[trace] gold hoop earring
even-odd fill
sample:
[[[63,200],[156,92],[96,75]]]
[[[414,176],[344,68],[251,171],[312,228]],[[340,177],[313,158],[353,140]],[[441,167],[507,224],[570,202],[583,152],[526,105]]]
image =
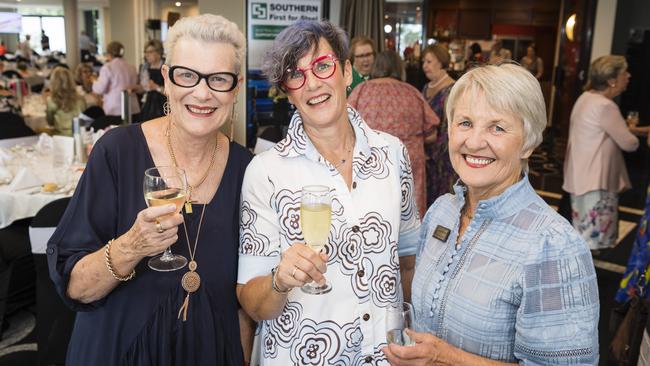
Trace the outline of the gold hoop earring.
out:
[[[169,116],[171,112],[170,106],[168,102],[166,100],[163,105],[163,112],[165,116]]]

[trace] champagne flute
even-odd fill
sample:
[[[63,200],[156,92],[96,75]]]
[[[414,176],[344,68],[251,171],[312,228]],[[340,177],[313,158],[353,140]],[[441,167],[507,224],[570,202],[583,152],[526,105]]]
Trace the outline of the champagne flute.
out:
[[[413,330],[415,319],[415,314],[412,305],[407,302],[400,302],[389,305],[386,310],[386,338],[388,343],[392,343],[404,346],[410,346],[415,345],[415,342],[411,340],[406,331],[407,328]]]
[[[331,201],[329,187],[325,186],[314,185],[302,187],[301,210],[300,217],[301,227],[307,246],[319,254],[324,248],[328,241],[331,219]],[[309,294],[324,294],[330,292],[332,288],[330,284],[326,282],[322,287],[312,281],[301,287],[302,291]]]
[[[147,169],[145,172],[143,185],[144,197],[148,207],[160,206],[172,203],[176,205],[176,212],[180,212],[186,199],[188,185],[184,170],[173,166],[160,166]],[[164,272],[177,270],[182,268],[188,263],[187,258],[181,255],[171,253],[169,246],[162,254],[151,258],[148,263],[149,267],[154,270]],[[157,218],[161,220],[172,215],[174,213]]]

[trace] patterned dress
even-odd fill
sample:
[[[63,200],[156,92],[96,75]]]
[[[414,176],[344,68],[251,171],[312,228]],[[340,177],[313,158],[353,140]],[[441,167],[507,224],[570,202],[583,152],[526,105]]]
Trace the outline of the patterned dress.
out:
[[[358,111],[369,126],[373,129],[386,132],[398,137],[407,148],[412,167],[416,201],[420,215],[423,216],[428,206],[426,196],[426,180],[425,163],[424,138],[432,133],[434,128],[439,122],[437,117],[417,89],[406,83],[393,79],[374,79],[357,86],[348,99],[349,104]]]
[[[429,206],[439,197],[444,194],[452,192],[453,185],[458,178],[452,167],[449,156],[448,147],[448,122],[445,113],[445,103],[453,85],[452,84],[442,89],[438,93],[428,100],[429,104],[441,121],[438,127],[437,136],[437,140],[433,143],[425,145],[426,157],[427,205]],[[422,91],[426,98],[427,85]]]
[[[616,301],[623,302],[627,301],[632,295],[638,293],[639,289],[638,285],[642,285],[645,289],[644,298],[650,298],[650,291],[647,290],[650,280],[650,249],[650,233],[648,230],[648,223],[650,219],[650,187],[649,185],[646,199],[645,212],[639,223],[638,229],[630,256],[628,260],[627,268],[620,283],[620,287],[616,295]],[[644,280],[639,284],[639,276],[644,273]]]
[[[408,155],[403,145],[393,136],[371,130],[354,109],[348,106],[348,117],[356,135],[353,163],[353,184],[350,190],[336,168],[320,155],[306,135],[299,112],[294,114],[287,136],[272,149],[257,155],[247,169],[242,190],[241,230],[238,283],[243,285],[253,278],[267,274],[281,261],[281,254],[294,243],[304,241],[300,225],[300,202],[302,186],[318,184],[330,186],[332,201],[332,215],[329,241],[326,247],[329,257],[326,279],[333,285],[331,292],[320,295],[307,295],[297,288],[291,290],[281,316],[260,322],[261,365],[351,365],[389,365],[381,349],[386,343],[385,314],[388,306],[401,298],[399,256],[415,254],[420,224],[412,193],[413,183]]]

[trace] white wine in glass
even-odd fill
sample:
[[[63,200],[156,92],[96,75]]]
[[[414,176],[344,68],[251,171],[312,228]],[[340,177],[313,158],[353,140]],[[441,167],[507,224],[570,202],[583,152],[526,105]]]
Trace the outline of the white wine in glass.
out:
[[[149,207],[159,206],[173,203],[176,207],[176,212],[180,212],[186,199],[187,191],[187,179],[184,170],[176,167],[168,166],[161,166],[147,169],[144,175],[143,188],[145,201]],[[157,271],[174,271],[182,268],[188,263],[187,258],[181,255],[171,253],[171,249],[168,246],[162,254],[151,258],[148,263],[150,268]],[[158,220],[162,220],[174,214],[169,214],[158,218]]]
[[[300,216],[301,227],[307,246],[319,254],[324,248],[328,241],[331,219],[331,200],[329,186],[306,186],[302,188]],[[310,282],[301,287],[302,291],[309,294],[323,294],[329,292],[332,288],[329,282],[321,286],[314,282]]]

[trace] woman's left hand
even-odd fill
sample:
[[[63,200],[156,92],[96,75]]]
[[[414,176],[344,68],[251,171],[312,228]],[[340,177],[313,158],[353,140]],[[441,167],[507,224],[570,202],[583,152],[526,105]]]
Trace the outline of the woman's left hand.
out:
[[[421,333],[408,329],[406,331],[411,340],[417,344],[410,346],[400,346],[396,344],[390,344],[382,349],[389,361],[391,365],[396,366],[426,366],[430,366],[437,365],[441,358],[442,353],[447,349],[448,344],[439,338],[429,333]]]

